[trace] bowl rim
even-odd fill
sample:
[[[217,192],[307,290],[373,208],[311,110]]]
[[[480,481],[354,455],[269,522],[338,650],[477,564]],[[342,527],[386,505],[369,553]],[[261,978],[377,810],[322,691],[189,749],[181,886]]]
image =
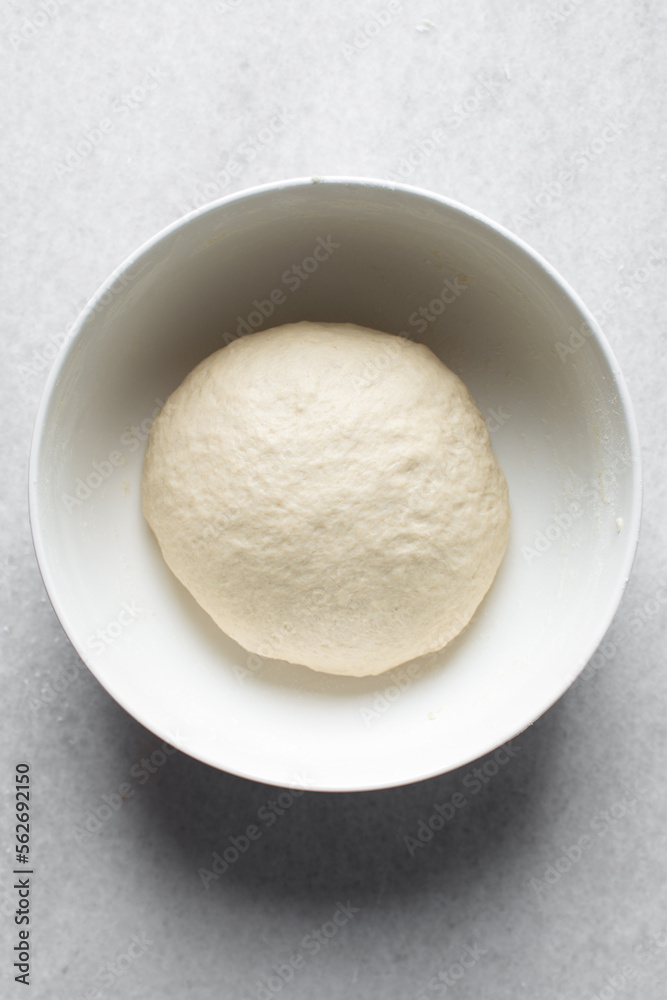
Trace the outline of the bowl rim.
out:
[[[535,717],[531,711],[510,739],[515,738],[549,710],[573,684],[593,655],[607,632],[619,607],[629,580],[636,555],[641,525],[643,490],[640,441],[636,417],[626,382],[614,353],[600,325],[568,281],[537,251],[509,229],[456,199],[414,185],[372,177],[340,175],[295,177],[247,187],[207,203],[178,218],[147,239],[115,268],[88,300],[72,324],[55,358],[43,387],[35,418],[30,446],[28,478],[28,512],[34,552],[47,595],[60,624],[81,660],[115,701],[146,729],[168,742],[173,735],[147,721],[145,711],[137,711],[105,681],[88,661],[82,643],[73,637],[76,631],[60,598],[51,570],[44,539],[39,491],[46,417],[59,382],[74,347],[103,296],[149,251],[170,236],[201,217],[232,203],[287,189],[322,185],[398,191],[442,206],[476,222],[484,229],[517,247],[529,260],[546,274],[576,309],[591,331],[591,338],[607,363],[620,401],[630,455],[631,477],[631,515],[624,527],[626,539],[623,562],[604,612],[597,616],[597,626],[582,649],[579,667],[564,680],[564,684]],[[423,769],[409,778],[382,782],[351,784],[316,783],[286,785],[310,791],[335,792],[368,791],[397,787],[425,780],[473,763],[467,757],[443,770],[439,766]],[[171,745],[190,756],[215,768],[249,780],[277,787],[270,778],[237,768],[231,768],[217,761],[178,746],[177,739]],[[476,758],[478,760],[497,749],[495,740]]]

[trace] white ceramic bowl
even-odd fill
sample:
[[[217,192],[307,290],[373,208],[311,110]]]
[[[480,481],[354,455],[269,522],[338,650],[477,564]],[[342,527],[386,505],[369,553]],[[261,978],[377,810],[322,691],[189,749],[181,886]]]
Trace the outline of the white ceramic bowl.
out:
[[[554,270],[519,240],[471,210],[442,197],[404,186],[357,179],[301,179],[246,191],[204,207],[175,223],[140,248],[106,283],[83,311],[52,370],[37,418],[30,469],[31,520],[37,557],[50,599],[74,647],[106,689],[133,717],[169,743],[218,768],[272,784],[324,790],[357,790],[399,785],[450,770],[478,758],[521,732],[560,697],[591,657],[612,619],[630,572],[640,526],[640,478],[636,429],[624,381],[603,335],[578,298]],[[354,322],[393,333],[407,332],[428,345],[464,380],[489,424],[493,446],[508,479],[513,520],[509,548],[493,587],[467,630],[446,649],[371,679],[333,677],[266,657],[250,656],[217,628],[168,570],[140,510],[140,478],[145,440],[156,410],[196,363],[239,333],[301,319]],[[366,377],[380,380],[386,359],[379,357]],[[279,636],[267,650],[279,656]]]

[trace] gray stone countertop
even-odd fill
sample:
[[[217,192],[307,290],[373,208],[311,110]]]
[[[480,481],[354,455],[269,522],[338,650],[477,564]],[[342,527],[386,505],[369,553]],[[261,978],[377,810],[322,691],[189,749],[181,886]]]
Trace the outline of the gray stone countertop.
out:
[[[666,14],[657,1],[612,5],[593,0],[499,3],[396,2],[224,0],[190,4],[3,0],[0,17],[5,124],[2,174],[3,508],[2,828],[3,832],[1,996],[65,998],[308,998],[606,1000],[615,996],[662,1000],[667,982],[667,753],[665,644],[667,612],[656,596],[667,585],[664,405],[667,235],[664,98],[667,87]],[[255,184],[307,174],[394,178],[450,196],[503,223],[550,260],[598,315],[629,384],[641,433],[645,480],[644,519],[634,571],[614,624],[628,634],[590,679],[578,681],[521,739],[522,751],[475,797],[466,813],[411,858],[402,837],[460,786],[467,769],[405,787],[365,794],[302,794],[246,859],[204,892],[196,868],[281,792],[213,769],[178,752],[141,783],[141,791],[85,838],[76,831],[160,743],[117,705],[77,658],[49,604],[33,555],[27,511],[27,464],[35,411],[57,343],[105,277],[144,240],[195,206]],[[14,764],[30,760],[34,801],[30,992],[14,980]]]

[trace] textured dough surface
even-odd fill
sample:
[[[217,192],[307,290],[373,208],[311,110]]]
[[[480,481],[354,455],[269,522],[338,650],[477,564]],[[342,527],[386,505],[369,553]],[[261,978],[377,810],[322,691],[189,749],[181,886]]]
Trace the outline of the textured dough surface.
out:
[[[510,519],[506,481],[490,446],[486,424],[462,382],[426,346],[354,325],[301,322],[252,334],[235,341],[201,362],[172,395],[151,428],[143,472],[143,509],[169,567],[222,630],[250,651],[335,674],[374,675],[446,644],[468,623],[492,582],[507,546]]]

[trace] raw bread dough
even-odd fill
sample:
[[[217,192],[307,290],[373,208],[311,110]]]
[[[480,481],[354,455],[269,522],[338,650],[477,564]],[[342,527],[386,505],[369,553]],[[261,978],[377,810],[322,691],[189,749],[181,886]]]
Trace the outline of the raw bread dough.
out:
[[[447,644],[469,621],[492,582],[507,546],[510,519],[506,481],[490,446],[486,425],[463,383],[424,345],[354,325],[301,322],[252,334],[235,341],[201,362],[173,394],[152,427],[143,470],[143,509],[170,568],[223,630],[251,652],[306,665],[320,671],[358,676],[376,674]]]

